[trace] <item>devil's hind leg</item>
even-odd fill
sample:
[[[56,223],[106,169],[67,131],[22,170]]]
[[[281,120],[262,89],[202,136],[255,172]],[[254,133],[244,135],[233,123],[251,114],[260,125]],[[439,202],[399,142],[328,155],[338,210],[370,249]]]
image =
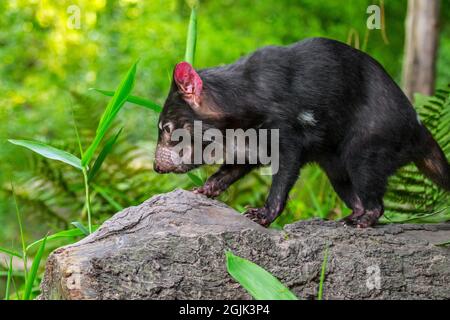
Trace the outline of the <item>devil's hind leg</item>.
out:
[[[338,156],[334,157],[329,157],[326,162],[320,164],[323,169],[324,169],[333,188],[339,197],[345,204],[348,208],[352,209],[352,213],[341,221],[347,224],[354,225],[358,218],[362,216],[364,212],[361,201],[355,191],[349,175],[346,169],[344,164]]]
[[[357,216],[350,216],[351,222],[358,227],[364,228],[373,226],[377,223],[379,218],[383,215],[384,211],[383,198],[386,189],[387,177],[380,176],[376,171],[369,172],[374,169],[366,166],[361,166],[353,175],[353,181],[358,199],[360,208]]]
[[[352,213],[348,216],[341,220],[346,224],[355,225],[364,213],[364,208],[361,201],[359,197],[356,193],[353,186],[351,181],[346,179],[345,180],[333,179],[329,179],[334,189],[340,198],[346,205],[348,208],[352,209]]]
[[[398,168],[397,163],[391,153],[384,150],[379,150],[368,148],[364,149],[360,148],[358,154],[353,153],[348,163],[348,170],[353,187],[362,207],[362,213],[354,220],[354,224],[358,227],[364,228],[374,226],[378,221],[384,212],[383,197],[386,191],[388,178]]]

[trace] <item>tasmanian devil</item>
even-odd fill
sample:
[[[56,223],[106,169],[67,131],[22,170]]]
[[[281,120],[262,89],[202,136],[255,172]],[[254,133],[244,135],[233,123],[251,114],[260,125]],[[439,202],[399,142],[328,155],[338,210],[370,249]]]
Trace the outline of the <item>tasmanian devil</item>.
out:
[[[199,165],[173,161],[174,147],[177,143],[171,136],[179,128],[192,132],[195,121],[202,121],[203,129],[215,128],[223,132],[228,128],[257,129],[279,129],[279,168],[272,178],[272,185],[264,207],[246,210],[246,216],[264,226],[268,226],[284,209],[289,192],[298,177],[300,169],[307,163],[315,162],[324,170],[336,192],[353,213],[344,220],[349,224],[362,228],[373,226],[383,213],[383,197],[386,190],[388,177],[403,165],[414,162],[421,172],[442,188],[450,191],[450,167],[443,152],[428,130],[420,121],[417,114],[408,99],[379,63],[366,54],[338,41],[321,38],[312,38],[287,46],[270,46],[262,48],[230,65],[195,70],[186,62],[178,63],[174,68],[172,85],[159,120],[159,138],[155,157],[154,170],[160,173],[184,173]],[[224,162],[216,173],[209,178],[204,185],[194,191],[210,197],[216,196],[260,164],[232,164]]]

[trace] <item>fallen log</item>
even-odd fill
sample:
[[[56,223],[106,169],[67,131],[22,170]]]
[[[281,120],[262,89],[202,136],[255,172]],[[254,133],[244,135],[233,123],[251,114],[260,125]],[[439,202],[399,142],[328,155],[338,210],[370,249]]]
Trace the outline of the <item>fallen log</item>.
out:
[[[415,224],[393,225],[383,225],[370,229],[358,229],[344,226],[338,222],[317,220],[303,221],[286,226],[284,230],[264,229],[220,202],[181,189],[168,193],[155,196],[138,206],[128,208],[116,214],[91,235],[76,243],[56,250],[49,257],[39,299],[247,299],[251,298],[245,290],[228,275],[225,263],[225,251],[230,250],[237,255],[253,261],[272,273],[301,299],[313,299],[317,297],[321,269],[325,248],[329,246],[328,261],[324,286],[324,299],[450,299],[450,249],[434,245],[450,239],[450,224],[421,225]]]

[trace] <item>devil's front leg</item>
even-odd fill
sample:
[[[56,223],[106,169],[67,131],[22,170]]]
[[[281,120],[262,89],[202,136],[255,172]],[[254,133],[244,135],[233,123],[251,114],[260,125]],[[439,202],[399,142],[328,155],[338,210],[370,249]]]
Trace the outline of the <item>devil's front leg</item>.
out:
[[[223,164],[216,173],[211,176],[205,183],[202,187],[196,188],[192,192],[205,195],[208,197],[216,197],[226,190],[229,186],[238,180],[252,170],[256,166],[252,165],[231,165]]]
[[[245,216],[265,227],[268,227],[282,212],[285,206],[289,192],[298,178],[301,163],[299,151],[295,148],[289,149],[290,148],[282,149],[280,145],[279,167],[278,171],[273,175],[271,188],[264,207],[260,208],[253,208],[249,209],[245,212]]]

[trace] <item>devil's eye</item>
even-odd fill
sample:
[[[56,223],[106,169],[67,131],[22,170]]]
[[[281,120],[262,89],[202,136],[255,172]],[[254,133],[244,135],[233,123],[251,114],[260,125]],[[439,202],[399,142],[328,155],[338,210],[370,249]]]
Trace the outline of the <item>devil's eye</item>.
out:
[[[173,129],[173,124],[169,122],[170,123],[166,123],[163,127],[162,129],[167,133],[171,133]]]

